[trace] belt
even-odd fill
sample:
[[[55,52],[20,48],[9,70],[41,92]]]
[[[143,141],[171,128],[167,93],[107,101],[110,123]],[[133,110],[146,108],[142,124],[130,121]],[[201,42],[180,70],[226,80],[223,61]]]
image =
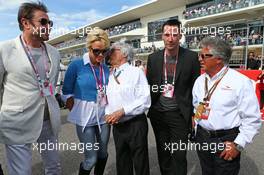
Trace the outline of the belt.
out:
[[[211,131],[213,130],[208,130],[204,128],[199,125],[197,127],[197,131],[199,131],[199,130],[203,132],[206,132],[209,136],[211,138],[215,138],[222,137],[226,135],[237,134],[239,133],[239,127],[232,128],[232,129],[223,130],[219,130]]]
[[[146,115],[144,114],[138,114],[140,115],[136,115],[128,120],[123,121],[116,124],[113,126],[125,126],[123,125],[127,126],[127,124],[131,123],[138,120],[142,120],[143,118],[143,121],[145,117],[146,119]]]

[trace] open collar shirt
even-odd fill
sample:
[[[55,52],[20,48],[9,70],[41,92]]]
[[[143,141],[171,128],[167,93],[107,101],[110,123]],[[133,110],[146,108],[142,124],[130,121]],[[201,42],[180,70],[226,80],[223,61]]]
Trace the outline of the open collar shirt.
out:
[[[244,147],[246,144],[251,143],[253,138],[258,132],[261,126],[261,117],[260,113],[259,104],[255,93],[255,89],[251,80],[245,76],[234,70],[229,68],[227,72],[222,79],[218,85],[213,93],[209,102],[209,107],[210,111],[208,120],[203,119],[197,122],[197,124],[208,130],[224,130],[231,129],[235,127],[239,127],[240,132],[236,138],[234,142]],[[208,89],[210,89],[213,85],[221,76],[225,70],[226,66],[215,75],[211,79],[206,73],[201,75],[197,79],[194,85],[193,90],[193,104],[195,108],[199,105],[199,102],[202,102],[205,95],[205,79],[207,76],[208,82]]]
[[[123,108],[125,112],[125,116],[121,118],[120,122],[124,122],[140,114],[143,114],[150,106],[151,102],[149,86],[146,77],[144,73],[140,68],[132,66],[127,63],[120,65],[120,68],[115,69],[110,73],[108,86],[107,91],[108,105],[106,106],[105,113],[110,114],[114,112]]]

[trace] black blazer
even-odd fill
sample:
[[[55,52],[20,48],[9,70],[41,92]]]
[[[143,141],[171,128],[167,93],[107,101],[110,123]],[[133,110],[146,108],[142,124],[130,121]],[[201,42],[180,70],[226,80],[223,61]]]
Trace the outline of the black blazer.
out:
[[[192,97],[192,90],[194,83],[196,79],[200,74],[200,64],[198,59],[198,55],[196,52],[180,47],[179,50],[179,55],[176,70],[176,75],[175,80],[174,91],[177,103],[187,123],[189,125],[191,121],[191,117],[193,114]],[[161,94],[160,89],[161,84],[162,86],[162,80],[164,60],[164,49],[151,54],[148,58],[147,67],[147,77],[151,90],[151,98],[152,104],[149,110],[152,110],[152,105],[156,103],[159,98]],[[159,88],[157,91],[157,86]],[[148,112],[151,113],[153,112]],[[152,116],[147,116],[150,117]]]

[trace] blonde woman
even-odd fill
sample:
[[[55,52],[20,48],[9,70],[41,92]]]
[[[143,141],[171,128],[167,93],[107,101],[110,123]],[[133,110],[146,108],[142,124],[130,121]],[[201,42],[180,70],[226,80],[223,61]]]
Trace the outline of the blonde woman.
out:
[[[88,53],[85,54],[82,59],[77,59],[70,64],[67,70],[64,81],[63,93],[67,97],[66,106],[70,111],[68,118],[69,122],[76,124],[77,135],[80,141],[84,146],[85,149],[84,154],[85,160],[80,164],[79,175],[89,175],[91,170],[95,165],[95,175],[102,175],[105,167],[108,155],[107,150],[107,145],[109,140],[110,126],[106,123],[104,117],[106,103],[107,105],[107,100],[105,92],[105,88],[108,82],[109,70],[107,66],[103,63],[109,47],[109,40],[106,32],[99,28],[95,28],[87,35],[87,43]]]

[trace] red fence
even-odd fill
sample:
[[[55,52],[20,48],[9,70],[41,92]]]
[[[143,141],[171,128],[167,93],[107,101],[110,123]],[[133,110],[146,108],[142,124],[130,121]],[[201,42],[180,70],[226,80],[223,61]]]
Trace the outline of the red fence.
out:
[[[261,70],[246,70],[242,69],[240,70],[236,70],[238,71],[246,76],[256,82],[255,87],[256,85],[256,94],[259,102],[260,108],[262,119],[264,122],[264,81],[264,71],[263,74]],[[202,70],[201,73],[204,73]]]
[[[260,108],[262,117],[262,120],[264,120],[264,110],[263,106],[264,102],[264,82],[263,84],[264,75],[263,75],[261,70],[237,70],[241,73],[245,75],[256,82],[256,94],[259,101]]]

